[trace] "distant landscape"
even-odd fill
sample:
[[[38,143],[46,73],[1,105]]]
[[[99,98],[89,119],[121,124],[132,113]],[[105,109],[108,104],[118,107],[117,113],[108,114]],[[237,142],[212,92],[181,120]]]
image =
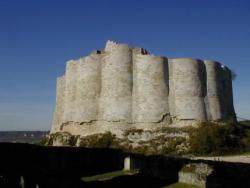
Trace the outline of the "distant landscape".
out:
[[[0,131],[0,142],[4,142],[19,143],[23,143],[38,144],[48,133],[49,135],[49,131]]]
[[[45,136],[49,134],[49,131],[0,131],[0,142],[4,142],[19,143],[23,143],[38,144]],[[250,121],[248,120],[244,121],[239,121],[239,125],[249,128],[248,127],[250,128]]]

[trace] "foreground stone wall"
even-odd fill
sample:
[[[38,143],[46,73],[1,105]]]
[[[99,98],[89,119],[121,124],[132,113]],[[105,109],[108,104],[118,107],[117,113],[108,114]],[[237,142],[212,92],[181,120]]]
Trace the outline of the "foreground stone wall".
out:
[[[218,121],[231,119],[235,121],[235,115],[233,103],[231,72],[228,68],[215,61],[204,61],[196,59],[186,58],[170,59],[150,54],[145,50],[141,48],[132,48],[125,44],[118,44],[108,40],[104,50],[92,52],[89,56],[80,59],[67,62],[65,75],[57,79],[57,86],[56,105],[51,133],[62,132],[68,132],[74,135],[79,135],[84,136],[109,131],[121,137],[125,130],[133,128],[138,129],[151,130],[168,126],[172,127],[193,126],[205,121]]]
[[[122,152],[121,150],[109,149],[103,149],[67,147],[45,147],[36,145],[12,143],[0,143],[0,147],[2,152],[0,156],[0,188],[12,187],[38,188],[58,187],[62,188],[81,187],[122,187],[134,187],[138,185],[137,187],[161,187],[177,182],[183,182],[209,188],[221,188],[250,187],[250,181],[249,177],[250,171],[250,164],[225,162],[219,161],[193,160],[185,158],[154,155],[149,156]],[[103,179],[96,184],[91,184],[91,182],[83,182],[80,178],[124,169],[137,171],[138,175],[118,177],[110,179]],[[107,184],[107,181],[114,180],[113,184]],[[165,183],[160,186],[160,182]],[[22,181],[22,186],[19,185]]]

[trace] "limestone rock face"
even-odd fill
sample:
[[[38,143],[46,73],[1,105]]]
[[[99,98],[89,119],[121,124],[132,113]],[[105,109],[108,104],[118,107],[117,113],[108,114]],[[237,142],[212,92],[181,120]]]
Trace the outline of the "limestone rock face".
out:
[[[158,128],[171,127],[194,126],[201,122],[208,121],[219,121],[231,119],[235,121],[235,114],[233,105],[231,71],[226,67],[215,61],[204,61],[195,59],[187,58],[170,59],[163,57],[152,55],[142,48],[132,48],[125,44],[119,44],[108,40],[104,50],[92,52],[89,56],[67,62],[65,75],[57,79],[57,84],[56,105],[51,133],[62,132],[67,132],[73,135],[79,135],[84,136],[109,131],[119,137],[128,129],[135,129],[152,130]]]

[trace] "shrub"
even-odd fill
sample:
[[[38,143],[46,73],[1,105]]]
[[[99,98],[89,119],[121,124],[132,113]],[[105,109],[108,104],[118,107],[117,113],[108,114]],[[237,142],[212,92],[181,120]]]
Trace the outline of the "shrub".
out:
[[[53,145],[53,141],[54,137],[52,133],[51,135],[47,135],[41,139],[41,140],[38,144],[38,145],[45,146],[52,146]]]
[[[85,137],[81,139],[79,146],[81,147],[85,147],[102,148],[110,148],[113,143],[115,139],[115,135],[114,135],[109,132],[105,132],[107,133],[100,134],[96,134],[88,136]]]
[[[71,133],[65,132],[58,132],[48,135],[42,139],[39,143],[39,145],[46,146],[53,146],[53,142],[56,140],[60,140],[61,143],[62,141],[62,145],[75,146],[76,146],[77,140],[79,137],[79,135],[75,136],[70,134]]]
[[[48,144],[48,138],[47,137],[43,137],[39,143],[38,144],[38,145],[43,146],[47,146]]]
[[[243,133],[242,129],[231,123],[221,124],[206,122],[207,123],[202,123],[199,128],[190,135],[190,149],[191,153],[201,155],[214,155],[229,154],[242,151],[245,147],[243,143],[242,144],[242,139],[245,138],[244,131]]]
[[[71,135],[70,139],[69,140],[69,145],[72,146],[76,146],[77,144],[77,140],[78,140],[80,136],[78,134],[77,136]]]
[[[186,139],[182,137],[174,137],[176,138],[171,138],[165,139],[167,144],[167,147],[166,145],[164,146],[163,147],[160,153],[160,154],[167,155],[179,155],[186,152],[185,150],[179,148],[178,150],[178,146],[179,146],[186,143]]]
[[[250,150],[250,131],[247,127],[246,129],[241,129],[244,131],[241,131],[241,138],[240,142],[241,140],[241,144],[243,147],[243,152],[249,152]]]

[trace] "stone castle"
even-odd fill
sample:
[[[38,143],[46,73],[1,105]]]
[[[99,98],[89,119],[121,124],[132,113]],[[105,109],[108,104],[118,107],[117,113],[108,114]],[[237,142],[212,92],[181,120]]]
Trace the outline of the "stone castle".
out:
[[[67,132],[73,135],[79,135],[84,136],[103,133],[108,131],[120,138],[125,131],[130,129],[151,130],[167,127],[175,127],[196,126],[202,122],[211,121],[216,121],[235,120],[235,115],[233,103],[231,71],[225,66],[215,61],[211,61],[186,58],[168,59],[167,57],[163,57],[152,55],[142,48],[132,48],[125,44],[120,44],[108,40],[104,50],[98,50],[93,52],[88,56],[75,60],[71,60],[67,62],[65,74],[57,79],[57,85],[56,104],[51,134],[56,133]]]

